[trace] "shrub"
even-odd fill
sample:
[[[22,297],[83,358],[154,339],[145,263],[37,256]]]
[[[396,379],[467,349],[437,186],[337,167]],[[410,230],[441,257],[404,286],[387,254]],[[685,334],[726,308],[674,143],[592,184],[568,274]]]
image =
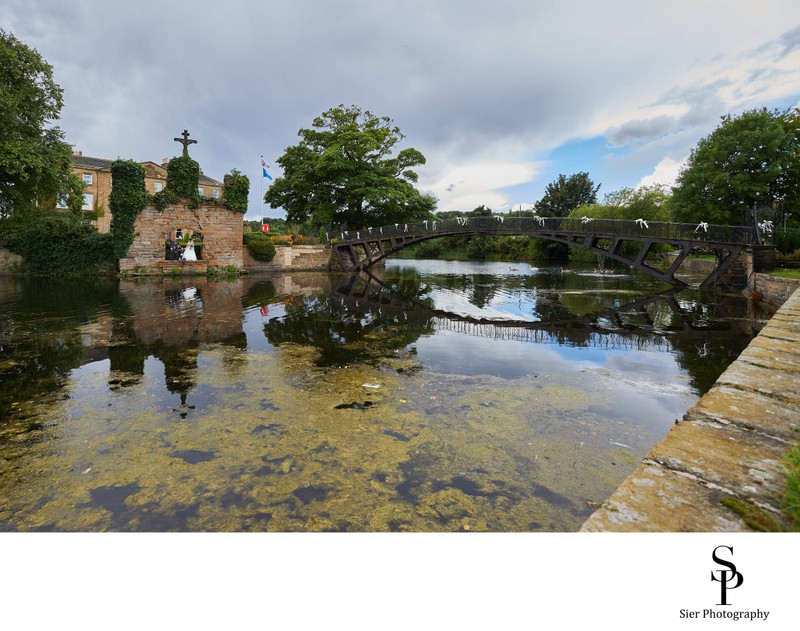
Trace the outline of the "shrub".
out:
[[[268,237],[271,243],[275,245],[286,246],[293,246],[293,238],[289,235],[273,235]]]
[[[55,211],[42,211],[2,222],[0,226],[0,243],[12,251],[22,256],[24,260],[24,271],[39,275],[78,276],[96,273],[101,268],[114,262],[112,235],[98,233],[92,226],[83,225],[68,214]]]
[[[775,233],[774,240],[777,251],[783,254],[789,254],[797,250],[800,250],[800,229],[791,229],[787,231],[783,231],[779,229]]]
[[[243,242],[252,257],[256,260],[265,262],[269,262],[274,258],[276,251],[275,245],[270,238],[260,233],[244,233],[243,238]]]

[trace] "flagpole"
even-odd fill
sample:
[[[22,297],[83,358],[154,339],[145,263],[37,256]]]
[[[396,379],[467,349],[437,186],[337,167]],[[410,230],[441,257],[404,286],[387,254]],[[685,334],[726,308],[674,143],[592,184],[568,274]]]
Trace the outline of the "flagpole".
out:
[[[262,208],[262,213],[261,224],[263,227],[264,219],[264,207],[263,184],[263,155],[261,155],[261,160],[260,169],[262,170],[262,174],[259,178],[260,182],[260,196]]]

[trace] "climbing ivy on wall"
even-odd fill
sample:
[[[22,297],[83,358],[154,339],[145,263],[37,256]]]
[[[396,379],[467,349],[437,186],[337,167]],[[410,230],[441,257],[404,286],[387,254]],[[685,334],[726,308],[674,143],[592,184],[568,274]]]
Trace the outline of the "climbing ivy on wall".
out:
[[[196,204],[199,199],[198,189],[200,173],[200,168],[198,163],[188,156],[172,157],[167,166],[167,182],[166,189],[170,191],[173,195],[190,200]]]
[[[250,186],[249,178],[236,169],[232,169],[230,173],[225,175],[223,181],[223,203],[230,209],[243,214],[247,212]]]
[[[145,173],[143,167],[138,163],[132,160],[115,160],[110,167],[113,180],[113,185],[109,203],[113,218],[113,225],[112,232],[114,244],[114,254],[117,259],[124,257],[133,241],[133,230],[136,217],[146,205]]]

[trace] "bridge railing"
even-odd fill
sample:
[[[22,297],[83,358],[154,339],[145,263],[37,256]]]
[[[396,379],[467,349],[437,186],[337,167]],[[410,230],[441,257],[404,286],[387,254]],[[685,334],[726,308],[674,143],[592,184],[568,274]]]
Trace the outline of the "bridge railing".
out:
[[[529,235],[562,233],[591,235],[610,238],[616,237],[653,238],[676,242],[691,241],[706,243],[748,245],[754,242],[753,230],[749,227],[708,224],[692,224],[667,222],[561,217],[513,217],[494,216],[490,217],[474,217],[395,224],[377,228],[371,227],[358,230],[338,231],[333,235],[343,242],[355,242],[373,239],[428,234],[432,237],[440,235],[474,234],[509,235]]]

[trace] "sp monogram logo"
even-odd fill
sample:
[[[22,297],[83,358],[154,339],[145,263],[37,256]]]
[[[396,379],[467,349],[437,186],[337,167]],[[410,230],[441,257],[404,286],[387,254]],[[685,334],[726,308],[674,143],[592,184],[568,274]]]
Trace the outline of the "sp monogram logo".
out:
[[[741,586],[743,582],[743,575],[737,569],[734,563],[719,557],[717,552],[721,549],[728,550],[731,556],[733,555],[733,548],[728,546],[717,546],[712,553],[712,560],[717,564],[728,569],[714,570],[711,571],[711,582],[720,582],[720,588],[721,592],[719,605],[730,605],[727,601],[727,591],[730,589],[735,589]]]

